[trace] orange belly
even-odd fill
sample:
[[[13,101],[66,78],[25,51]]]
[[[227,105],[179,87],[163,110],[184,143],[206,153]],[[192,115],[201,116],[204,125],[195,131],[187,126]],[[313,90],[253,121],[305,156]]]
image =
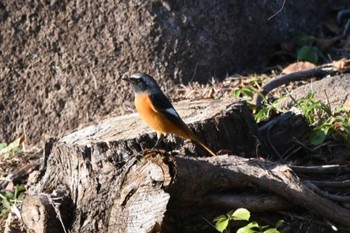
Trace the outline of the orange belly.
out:
[[[136,109],[140,116],[143,121],[156,131],[163,134],[171,133],[176,134],[184,138],[192,139],[188,132],[187,127],[184,123],[179,125],[175,125],[172,121],[168,120],[164,115],[156,110],[153,106],[150,99],[147,94],[140,94],[142,95],[138,95],[135,99],[135,103]],[[183,128],[186,127],[186,129]]]

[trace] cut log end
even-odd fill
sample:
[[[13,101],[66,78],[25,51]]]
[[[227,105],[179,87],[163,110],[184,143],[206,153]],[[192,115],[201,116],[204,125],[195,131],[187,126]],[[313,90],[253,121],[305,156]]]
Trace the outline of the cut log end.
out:
[[[56,192],[53,196],[48,194],[30,195],[26,196],[22,204],[22,220],[28,231],[36,233],[43,232],[61,233],[65,231],[69,226],[72,220],[74,209],[71,200],[67,195],[67,193],[60,192],[58,196]]]

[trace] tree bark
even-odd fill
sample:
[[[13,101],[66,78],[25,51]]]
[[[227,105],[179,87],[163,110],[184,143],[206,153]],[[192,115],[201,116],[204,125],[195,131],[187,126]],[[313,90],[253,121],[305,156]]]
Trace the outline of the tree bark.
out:
[[[170,196],[166,190],[175,176],[166,163],[162,162],[162,157],[152,155],[147,148],[152,148],[156,140],[155,133],[142,123],[136,114],[123,116],[107,119],[95,125],[89,126],[68,135],[59,140],[52,140],[46,144],[44,164],[41,168],[41,176],[39,181],[28,193],[28,198],[35,197],[42,193],[52,195],[58,187],[64,187],[69,193],[69,197],[74,205],[69,211],[75,214],[68,229],[72,232],[147,232],[156,231],[161,225]],[[176,107],[179,113],[197,135],[205,141],[213,150],[217,151],[221,148],[232,153],[247,154],[254,149],[255,137],[257,130],[248,108],[244,103],[233,103],[229,100],[206,100],[193,102],[183,102]],[[163,149],[189,155],[205,156],[207,152],[200,147],[173,135],[168,135],[159,145]],[[31,208],[26,207],[21,214],[26,215],[31,214],[25,211]],[[31,223],[26,222],[27,227],[31,229]]]
[[[162,229],[168,232],[203,232],[199,229],[185,230],[178,221],[187,217],[194,211],[201,209],[208,220],[213,212],[223,207],[219,202],[226,199],[225,208],[237,208],[237,202],[232,201],[237,195],[234,190],[252,190],[271,197],[271,201],[258,203],[260,210],[267,210],[262,207],[284,209],[290,206],[301,206],[332,221],[349,227],[350,210],[317,194],[299,179],[288,166],[266,161],[225,155],[207,158],[204,150],[187,141],[182,140],[173,135],[168,135],[161,144],[162,150],[149,150],[155,143],[154,133],[149,134],[149,129],[142,124],[136,115],[132,114],[105,120],[96,125],[86,127],[70,134],[59,140],[51,140],[46,144],[44,163],[41,169],[41,175],[37,185],[29,189],[22,212],[23,217],[30,215],[31,205],[29,199],[38,199],[43,193],[47,196],[54,197],[58,193],[64,193],[70,204],[54,209],[60,213],[72,213],[72,218],[62,220],[64,228],[60,231],[81,232],[158,232]],[[257,137],[257,128],[246,105],[242,103],[232,103],[228,100],[213,101],[206,100],[187,104],[185,108],[178,108],[179,112],[194,131],[216,151],[227,148],[230,154],[252,155],[255,150],[255,141]],[[48,232],[47,230],[37,231],[31,218],[22,218],[31,232]],[[57,222],[57,215],[43,215],[45,222]],[[245,201],[241,199],[243,207]]]

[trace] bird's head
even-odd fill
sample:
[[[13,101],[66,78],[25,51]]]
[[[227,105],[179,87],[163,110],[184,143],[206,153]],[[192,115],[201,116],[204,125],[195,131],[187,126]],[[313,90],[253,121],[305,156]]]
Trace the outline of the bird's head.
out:
[[[147,74],[143,73],[136,73],[127,78],[123,78],[123,80],[125,80],[129,82],[132,86],[135,93],[135,94],[139,94],[147,92],[147,93],[154,94],[161,92],[161,90],[154,78]]]

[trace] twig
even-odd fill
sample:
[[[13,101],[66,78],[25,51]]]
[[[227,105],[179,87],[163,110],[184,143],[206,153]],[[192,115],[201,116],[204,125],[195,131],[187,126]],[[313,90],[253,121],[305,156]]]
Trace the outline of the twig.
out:
[[[319,187],[337,188],[346,188],[350,187],[350,180],[336,181],[321,181],[307,180],[304,182],[310,182]]]
[[[312,166],[296,166],[290,165],[292,166],[288,166],[296,173],[311,174],[332,174],[349,173],[350,171],[350,166],[348,165],[332,165]]]
[[[54,202],[50,195],[43,193],[43,195],[47,196],[48,199],[51,205],[54,209],[56,213],[57,217],[59,220],[63,229],[64,233],[67,233],[67,231],[63,222],[60,212],[59,208],[58,207],[57,208],[58,204]]]
[[[304,217],[293,213],[282,211],[277,212],[283,215],[288,216],[292,219],[294,218],[297,219],[304,221],[311,221],[311,220],[309,216],[308,217]],[[336,228],[339,229],[336,227],[331,223],[330,223],[327,219],[325,224],[325,222],[313,219],[312,218],[312,222],[313,222],[322,226],[329,226],[327,225],[331,226],[332,229]]]
[[[350,25],[350,19],[348,19],[345,25],[343,33],[343,36],[346,36],[348,30]]]
[[[262,90],[260,94],[257,95],[256,100],[256,104],[257,106],[261,106],[262,98],[262,96],[264,96],[272,90],[282,85],[286,84],[290,82],[302,80],[311,78],[312,77],[322,77],[326,75],[329,75],[337,73],[335,72],[347,71],[349,67],[345,67],[345,69],[339,69],[335,67],[333,63],[329,63],[317,67],[315,68],[301,71],[285,75],[278,78],[272,80],[265,85]]]
[[[349,15],[350,13],[350,8],[348,8],[346,9],[340,10],[337,15],[337,21],[340,22],[344,16]]]
[[[338,202],[350,202],[350,196],[342,196],[328,193],[320,189],[315,185],[312,183],[308,181],[304,181],[303,183],[309,187],[311,189],[322,196],[328,199]]]
[[[15,171],[13,171],[6,176],[6,178],[0,181],[0,189],[4,189],[8,184],[8,183],[26,176],[28,175],[35,170],[38,170],[40,165],[42,164],[42,159],[40,158],[26,165]]]
[[[284,0],[282,5],[280,9],[278,11],[268,18],[268,20],[270,20],[282,11],[285,5],[286,1],[287,0]]]
[[[274,125],[274,124],[275,123],[271,124],[268,126],[267,133],[267,138],[269,145],[277,156],[283,161],[284,161],[284,160],[281,155],[275,147],[272,142],[270,137],[270,133],[271,129]]]

